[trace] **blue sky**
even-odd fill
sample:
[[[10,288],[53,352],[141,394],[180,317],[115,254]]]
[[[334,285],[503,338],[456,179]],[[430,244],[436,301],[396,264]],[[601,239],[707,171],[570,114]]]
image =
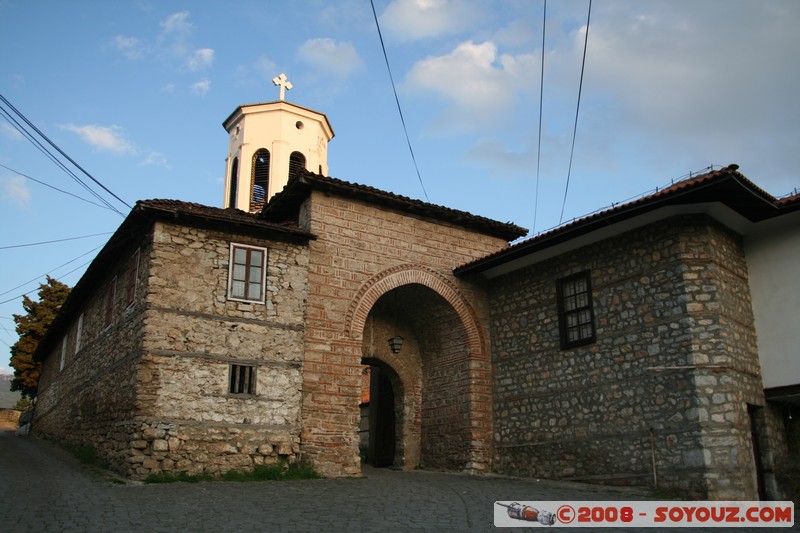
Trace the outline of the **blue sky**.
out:
[[[274,100],[279,96],[271,78],[284,71],[294,86],[286,100],[326,113],[336,134],[329,147],[330,176],[425,200],[406,143],[368,0],[274,2],[116,1],[0,0],[0,93],[73,158],[130,206],[138,199],[169,198],[221,206],[227,136],[220,123],[239,105]],[[800,187],[800,103],[800,72],[796,57],[800,47],[800,2],[731,0],[599,0],[592,5],[583,88],[565,220],[632,197],[707,166],[738,163],[743,173],[776,197]],[[547,9],[540,173],[536,175],[542,38],[542,2],[535,0],[374,0],[409,134],[429,201],[542,231],[559,224],[569,163],[589,0],[551,0]],[[16,341],[11,314],[21,312],[21,294],[34,291],[47,273],[73,286],[93,256],[123,219],[119,214],[41,185],[30,178],[95,201],[0,117],[0,212],[0,302],[0,351]],[[47,245],[19,245],[96,235]],[[103,194],[123,214],[129,208]],[[9,371],[6,357],[0,355],[0,372]]]

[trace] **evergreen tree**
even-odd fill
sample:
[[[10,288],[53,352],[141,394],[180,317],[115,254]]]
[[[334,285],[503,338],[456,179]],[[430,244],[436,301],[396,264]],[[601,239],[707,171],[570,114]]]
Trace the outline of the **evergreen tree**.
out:
[[[38,293],[39,301],[33,301],[27,295],[23,297],[23,307],[27,314],[23,315],[13,315],[16,325],[16,331],[19,335],[19,339],[11,348],[11,366],[15,368],[14,377],[11,386],[11,391],[20,391],[24,397],[33,398],[36,394],[41,368],[41,363],[34,360],[33,355],[40,342],[43,338],[70,292],[70,287],[48,276],[47,282],[41,284]]]

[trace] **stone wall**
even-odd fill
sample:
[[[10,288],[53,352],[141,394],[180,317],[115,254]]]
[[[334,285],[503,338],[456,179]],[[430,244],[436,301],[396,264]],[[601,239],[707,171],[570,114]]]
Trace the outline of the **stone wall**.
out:
[[[156,223],[149,284],[148,310],[144,325],[143,356],[136,375],[138,383],[136,427],[130,444],[129,474],[136,479],[158,472],[218,473],[230,470],[245,470],[280,459],[297,462],[299,450],[302,352],[307,284],[306,267],[308,259],[306,246],[220,233],[191,227]],[[268,247],[266,303],[251,303],[229,300],[227,295],[230,243]],[[231,364],[254,365],[257,381],[255,394],[229,394],[229,370]]]
[[[748,290],[746,266],[739,239],[706,217],[687,217],[667,220],[591,245],[494,280],[491,285],[495,436],[494,470],[507,474],[652,486],[676,489],[693,497],[724,499],[756,499],[747,404],[764,405]],[[597,339],[592,345],[560,350],[555,280],[587,269],[591,272]]]
[[[389,291],[423,284],[450,308],[449,320],[455,317],[463,338],[450,348],[459,352],[448,354],[441,350],[447,339],[418,339],[422,357],[442,362],[450,358],[452,365],[442,369],[442,374],[449,372],[457,391],[448,402],[425,407],[431,421],[437,418],[436,409],[459,411],[440,415],[442,420],[456,420],[457,426],[449,426],[452,450],[439,452],[450,457],[430,458],[433,464],[462,469],[488,468],[491,437],[491,399],[485,392],[490,386],[487,334],[482,329],[489,315],[481,315],[487,308],[480,290],[468,282],[462,282],[451,275],[454,267],[496,251],[508,245],[503,239],[484,235],[447,223],[424,219],[339,197],[313,192],[301,210],[300,223],[319,237],[310,243],[308,308],[303,377],[302,448],[321,472],[329,476],[358,475],[360,471],[358,444],[360,375],[362,358],[373,355],[365,351],[364,327],[373,304]],[[437,335],[445,328],[441,326],[428,328],[432,335]],[[400,316],[398,322],[413,322],[413,317]],[[439,429],[429,435],[441,435]]]
[[[39,384],[33,427],[35,434],[77,445],[90,445],[116,470],[126,473],[131,435],[135,427],[136,374],[141,351],[150,254],[152,246],[149,234],[140,241],[138,266],[132,265],[130,260],[136,252],[136,247],[118,251],[119,261],[105,278],[98,280],[82,309],[71,317],[71,324],[65,335],[45,357]],[[130,268],[135,268],[137,273],[134,300],[128,304],[128,283]],[[115,283],[111,322],[106,326],[106,308],[109,289]],[[65,343],[63,370],[61,366],[62,343]]]
[[[16,410],[14,409],[0,408],[0,421],[5,421],[12,422],[16,424],[20,419],[21,411]]]

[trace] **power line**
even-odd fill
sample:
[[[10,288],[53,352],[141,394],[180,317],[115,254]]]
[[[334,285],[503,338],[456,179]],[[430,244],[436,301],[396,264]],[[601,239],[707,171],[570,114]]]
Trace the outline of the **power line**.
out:
[[[546,12],[547,2],[544,0],[543,5],[542,47],[541,58],[540,94],[539,105],[539,119],[538,130],[537,153],[537,166],[536,179],[535,200],[533,226],[533,232],[535,232],[536,226],[536,221],[538,209],[539,186],[540,178],[540,163],[542,135],[543,107],[544,68],[545,64],[545,46],[546,24]]]
[[[56,243],[69,241],[76,240],[110,234],[114,232],[104,232],[95,234],[54,240],[37,242],[35,243],[29,243],[17,245],[4,246],[0,247],[0,250],[34,246],[39,245]]]
[[[13,117],[9,111],[0,106],[0,112],[11,126],[15,129],[46,157],[87,191],[104,204],[110,209],[116,211],[120,214],[113,206],[84,182],[70,169],[51,152],[37,139],[17,120]]]
[[[420,184],[422,188],[426,201],[430,202],[423,182],[412,147],[404,118],[400,104],[389,62],[388,57],[382,36],[373,0],[370,0],[375,21],[376,26],[378,33],[381,46],[389,75],[402,125],[412,159],[418,178]]]
[[[35,292],[40,289],[36,288],[20,295],[0,302],[0,304],[3,304],[11,302],[17,299],[31,294]],[[55,279],[59,281],[63,279],[70,274],[78,270],[92,262],[92,260],[90,260],[84,263],[83,263],[72,270]]]
[[[60,189],[45,182],[32,177],[0,163],[0,167],[4,168],[9,171],[35,182],[39,184],[88,203],[104,209],[108,209],[113,210],[113,208],[106,206],[101,205],[67,191]]]
[[[7,294],[36,281],[52,272],[78,260],[79,259],[101,248],[104,245],[100,245],[80,255],[75,258],[49,270],[49,271],[19,285],[15,287],[0,293],[0,297]],[[7,303],[27,294],[34,293],[36,289],[22,295],[0,302],[0,304]],[[82,265],[62,276],[63,277],[73,272],[82,266]],[[87,261],[84,265],[89,263]]]
[[[4,103],[31,128],[52,147],[56,150],[73,165],[105,191],[129,209],[132,209],[132,207],[109,189],[81,166],[51,140],[40,130],[23,114],[17,109],[0,93],[0,99]],[[121,212],[120,215],[124,216]]]
[[[568,174],[566,182],[565,190],[559,222],[561,224],[563,217],[568,191],[572,165],[573,159],[576,135],[579,111],[580,107],[582,88],[584,73],[590,21],[592,0],[589,1],[584,46],[582,64],[579,85],[578,97],[577,102],[575,119],[573,132],[572,145],[569,162]]]

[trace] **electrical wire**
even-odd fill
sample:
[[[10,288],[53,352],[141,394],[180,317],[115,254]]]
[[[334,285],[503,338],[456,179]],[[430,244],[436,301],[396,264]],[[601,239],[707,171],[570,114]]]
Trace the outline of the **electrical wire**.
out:
[[[104,203],[108,208],[114,210],[114,208],[96,192],[84,182],[70,169],[51,152],[37,139],[18,121],[13,117],[9,111],[0,106],[0,112],[11,126],[15,129],[47,158],[91,194],[100,201]]]
[[[0,106],[0,112],[11,125],[15,129],[46,157],[87,191],[110,209],[124,217],[122,213],[95,191],[52,153],[21,124],[13,117],[9,111]]]
[[[133,207],[123,200],[93,176],[67,154],[50,139],[40,130],[23,114],[17,109],[0,93],[0,99],[4,103],[31,128],[52,147],[56,150],[72,164],[96,184],[113,197],[129,209]]]
[[[33,243],[29,243],[17,245],[3,246],[0,247],[0,250],[34,246],[39,245],[56,243],[69,241],[76,240],[110,234],[114,232],[104,232],[95,234],[61,239],[55,240],[45,241]]]
[[[67,191],[60,189],[45,182],[32,177],[0,163],[0,167],[4,168],[22,177],[26,178],[39,184],[75,198],[90,204],[104,209],[108,209],[113,211],[114,209],[107,206],[101,205]]]
[[[589,0],[589,4],[587,18],[583,54],[578,94],[572,142],[572,146],[570,155],[567,179],[566,181],[565,190],[559,222],[559,226],[563,220],[564,211],[568,192],[572,166],[574,151],[577,127],[581,98],[583,80],[584,76],[585,64],[589,30],[591,12],[592,0]]]
[[[49,271],[19,285],[3,292],[0,295],[1,296],[5,295],[29,284],[35,282],[41,278],[46,276],[50,273],[78,260],[79,259],[99,249],[105,245],[100,245],[56,267],[49,270]],[[4,301],[0,301],[1,304],[7,303],[25,295],[23,294]],[[73,272],[82,266],[82,265],[62,276],[63,277]],[[29,294],[38,289],[35,289],[24,294]],[[84,265],[89,263],[87,261]]]
[[[539,187],[540,177],[540,168],[541,146],[542,139],[543,105],[544,72],[545,58],[546,15],[547,1],[543,0],[543,7],[542,43],[541,62],[540,90],[539,109],[539,120],[538,129],[537,152],[537,161],[536,180],[535,199],[533,225],[532,231],[535,233],[538,208]]]
[[[423,182],[413,150],[406,125],[399,100],[388,57],[379,24],[373,0],[370,1],[381,46],[392,86],[396,103],[412,160],[426,201],[430,202],[428,195]]]

